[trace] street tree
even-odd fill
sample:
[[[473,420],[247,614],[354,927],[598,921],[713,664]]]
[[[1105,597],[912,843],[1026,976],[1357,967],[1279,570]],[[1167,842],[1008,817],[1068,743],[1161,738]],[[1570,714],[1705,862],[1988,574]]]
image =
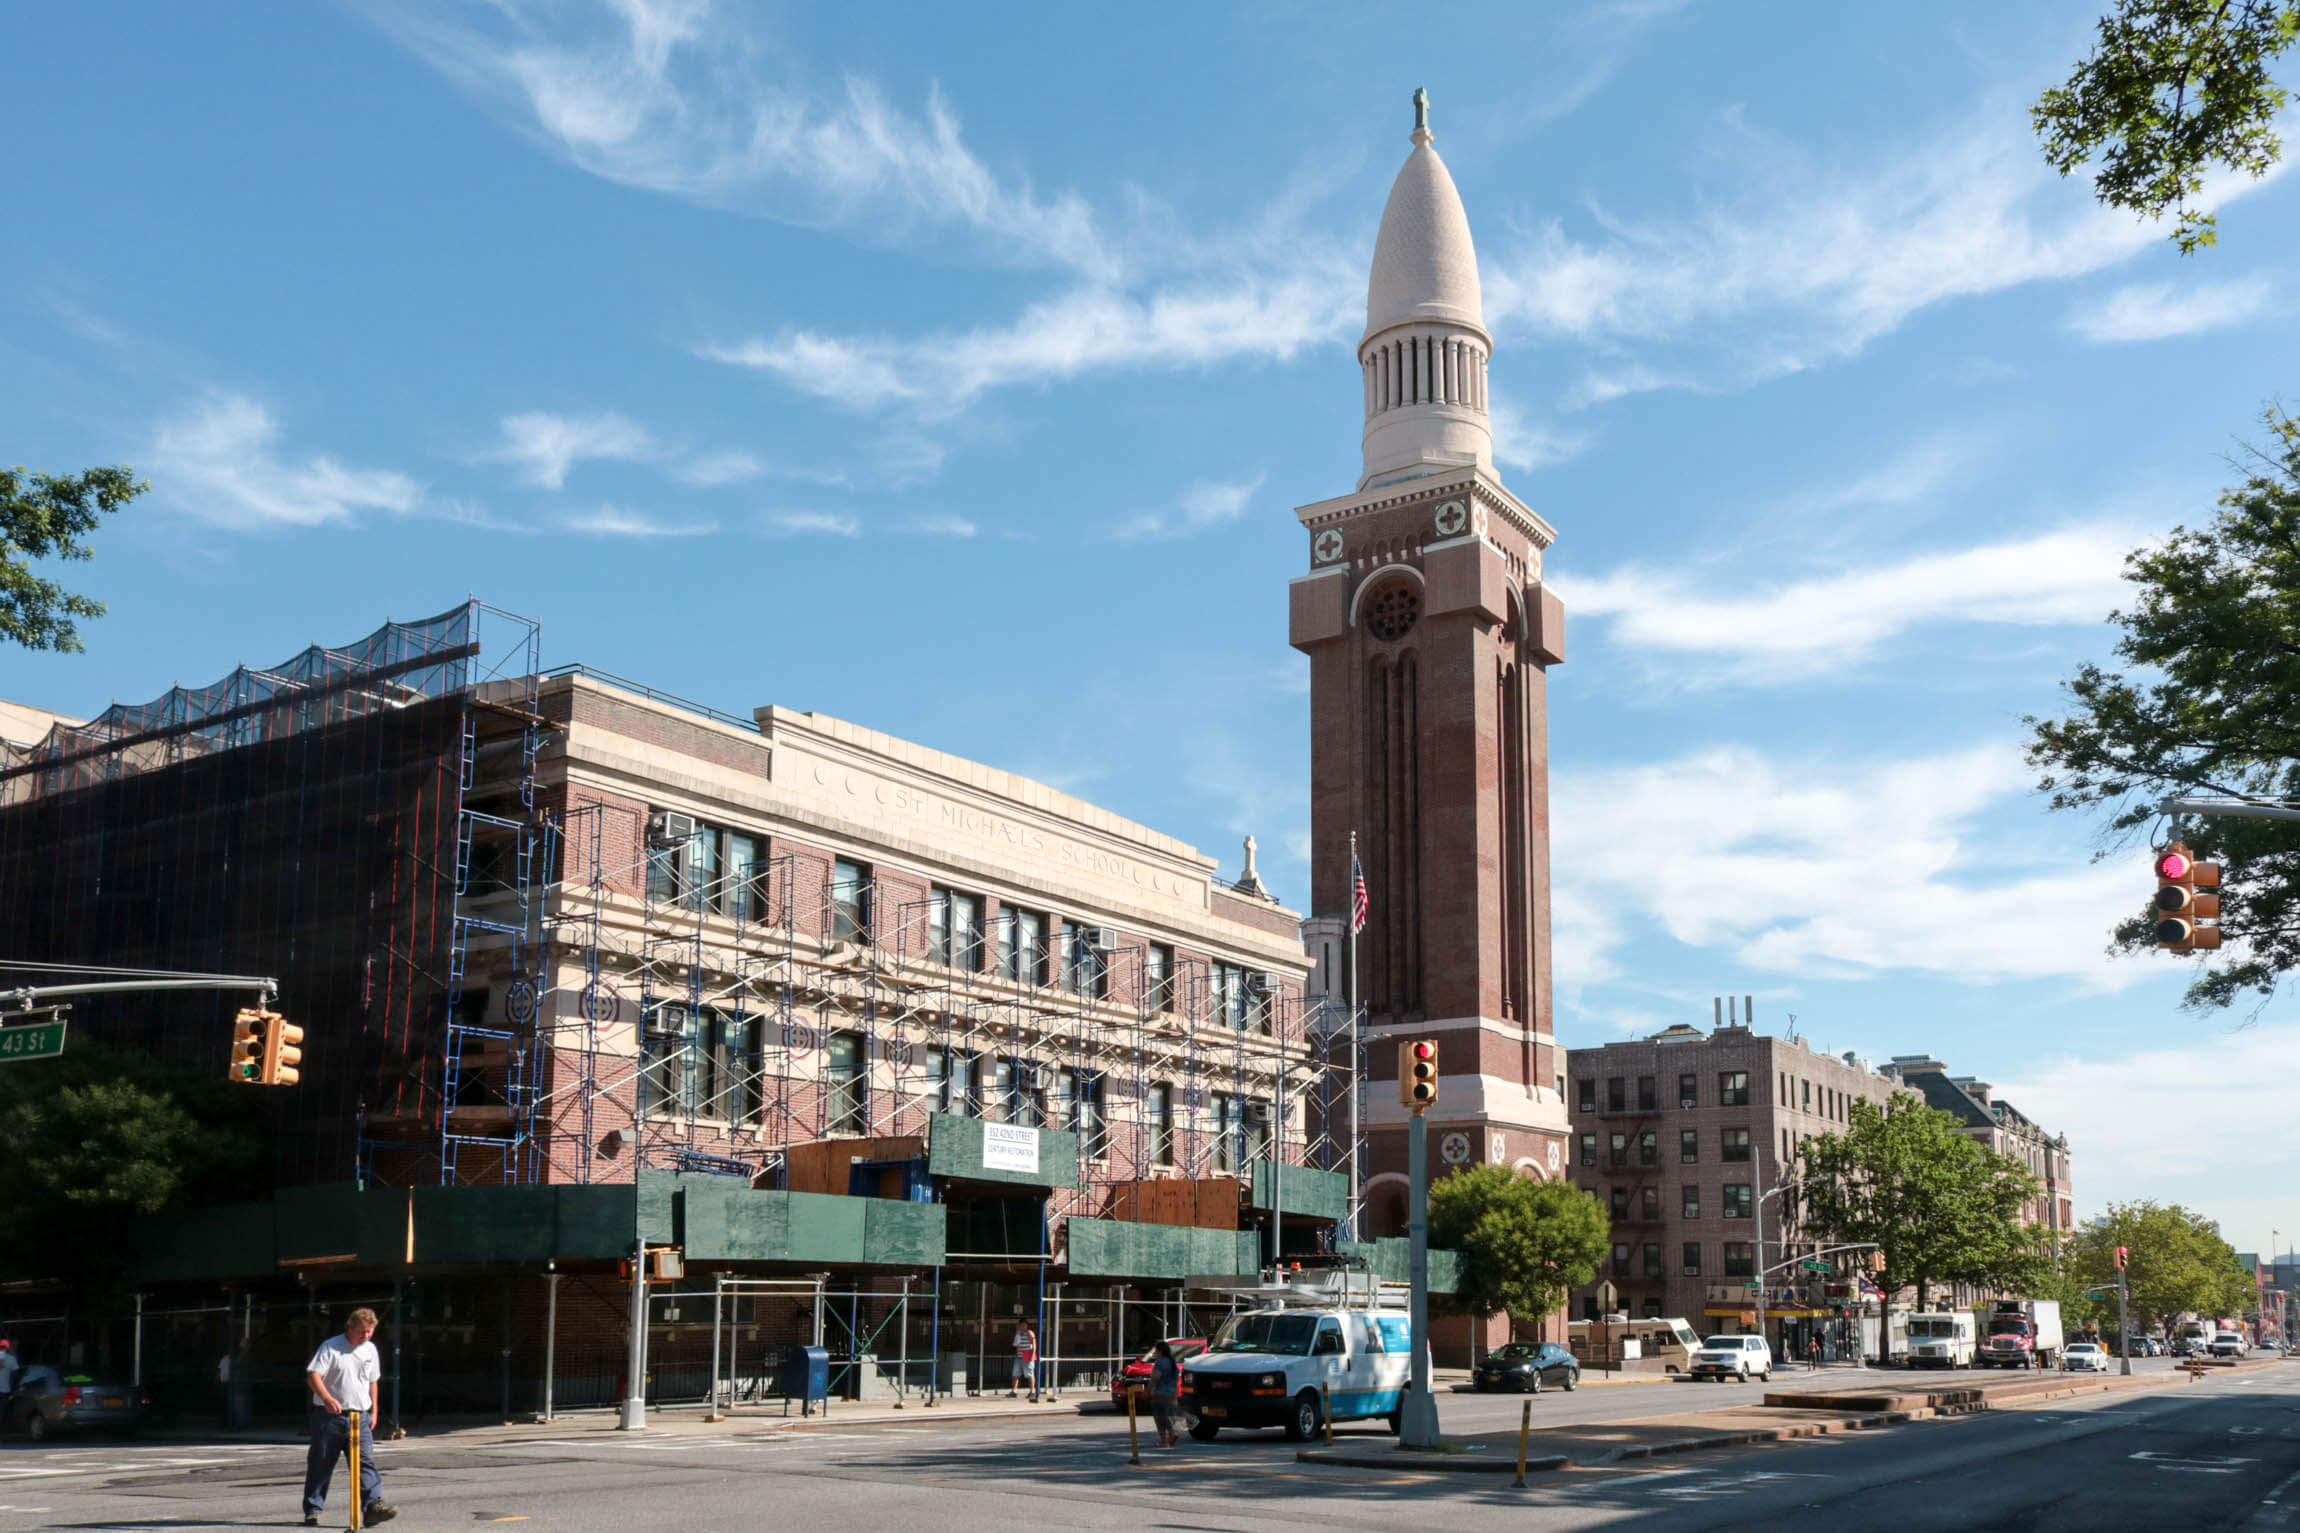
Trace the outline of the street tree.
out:
[[[2122,632],[2113,647],[2119,669],[2086,663],[2064,685],[2071,711],[2056,719],[2027,718],[2027,758],[2053,808],[2103,815],[2102,858],[2120,852],[2157,821],[2160,798],[2188,794],[2300,797],[2300,420],[2273,407],[2264,414],[2270,442],[2250,449],[2247,478],[2221,495],[2217,514],[2202,528],[2176,527],[2163,543],[2128,554],[2123,577],[2135,588],[2132,604],[2108,619]],[[2195,856],[2222,865],[2222,947],[2188,986],[2186,1004],[2223,1007],[2249,991],[2265,1000],[2300,959],[2300,822],[2209,816],[2180,828]],[[2156,913],[2142,902],[2155,886],[2135,863],[2135,910],[2112,930],[2111,950],[2151,949]]]
[[[100,618],[107,610],[104,602],[66,591],[58,584],[34,574],[27,561],[49,558],[84,560],[92,556],[83,538],[97,528],[100,517],[116,511],[150,488],[125,466],[91,468],[75,476],[31,473],[20,467],[0,470],[0,637],[37,650],[79,651],[83,648],[73,618]]]
[[[2125,1275],[2133,1318],[2140,1323],[2152,1318],[2167,1330],[2184,1312],[2209,1319],[2242,1313],[2253,1297],[2253,1288],[2215,1222],[2180,1205],[2145,1200],[2109,1205],[2104,1214],[2073,1234],[2072,1267],[2087,1285],[2115,1285],[2114,1251],[2121,1245],[2129,1254]]]
[[[2021,1219],[2022,1207],[2036,1192],[2036,1181],[2021,1163],[1974,1142],[1956,1116],[1926,1106],[1905,1094],[1880,1105],[1856,1100],[1846,1129],[1807,1140],[1796,1194],[1797,1226],[1803,1237],[1827,1244],[1869,1243],[1883,1251],[1886,1266],[1879,1285],[1888,1293],[1914,1285],[1921,1306],[1935,1284],[1960,1282],[2017,1288],[2037,1276],[2039,1259]]]
[[[2300,36],[2300,0],[2122,0],[2098,24],[2098,43],[2063,86],[2047,90],[2031,110],[2047,161],[2064,176],[2097,157],[2094,184],[2100,202],[2157,220],[2174,213],[2173,238],[2185,255],[2217,241],[2215,218],[2197,204],[2207,172],[2219,168],[2258,179],[2279,162],[2282,146],[2274,127],[2289,94],[2270,75],[2274,63]]]
[[[1514,1324],[1533,1325],[1564,1306],[1571,1289],[1594,1279],[1607,1251],[1610,1226],[1603,1204],[1589,1193],[1563,1181],[1543,1181],[1503,1166],[1479,1165],[1437,1180],[1428,1191],[1428,1235],[1431,1246],[1459,1252],[1461,1280],[1451,1306],[1481,1319],[1506,1311]]]

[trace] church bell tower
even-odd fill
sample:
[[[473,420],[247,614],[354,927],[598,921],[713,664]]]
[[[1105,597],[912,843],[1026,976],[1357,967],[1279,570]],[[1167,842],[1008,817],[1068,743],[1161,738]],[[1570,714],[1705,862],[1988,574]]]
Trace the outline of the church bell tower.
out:
[[[1416,91],[1412,150],[1394,181],[1377,236],[1359,356],[1364,417],[1362,472],[1352,493],[1296,509],[1307,538],[1308,571],[1290,583],[1290,641],[1312,659],[1312,909],[1304,934],[1330,997],[1362,996],[1368,1064],[1362,1236],[1404,1232],[1405,1113],[1392,1090],[1398,1040],[1431,1036],[1439,1043],[1440,1099],[1429,1115],[1432,1176],[1477,1163],[1501,1163],[1551,1179],[1565,1174],[1567,1125],[1551,1004],[1546,671],[1563,660],[1563,607],[1542,582],[1542,560],[1555,531],[1494,473],[1486,383],[1491,353],[1470,226],[1452,178],[1433,147],[1424,94]],[[1352,838],[1367,887],[1367,915],[1351,962]]]

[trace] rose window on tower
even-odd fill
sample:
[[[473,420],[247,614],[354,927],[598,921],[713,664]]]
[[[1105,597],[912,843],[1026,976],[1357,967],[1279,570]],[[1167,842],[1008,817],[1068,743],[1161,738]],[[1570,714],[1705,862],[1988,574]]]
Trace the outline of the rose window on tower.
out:
[[[1420,596],[1419,589],[1407,581],[1395,581],[1374,596],[1368,608],[1366,626],[1375,639],[1385,642],[1393,642],[1404,637],[1412,628],[1419,616]]]

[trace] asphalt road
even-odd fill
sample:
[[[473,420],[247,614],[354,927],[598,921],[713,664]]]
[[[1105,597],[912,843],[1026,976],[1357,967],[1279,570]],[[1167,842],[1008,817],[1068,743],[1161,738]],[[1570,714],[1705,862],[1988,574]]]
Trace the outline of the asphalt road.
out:
[[[1325,1527],[1393,1531],[1403,1522],[1449,1528],[2073,1529],[2226,1527],[2300,1530],[2300,1363],[2241,1377],[1909,1425],[1880,1431],[1544,1475],[1520,1491],[1505,1477],[1330,1469],[1298,1464],[1276,1434],[1232,1434],[1125,1465],[1124,1433],[1108,1416],[718,1436],[536,1431],[510,1444],[436,1438],[384,1446],[387,1493],[405,1509],[394,1529],[444,1529],[523,1521],[573,1533],[756,1533],[761,1528],[890,1528],[917,1533],[1140,1527],[1172,1533]],[[289,1445],[86,1444],[36,1449],[15,1442],[0,1451],[0,1528],[208,1528],[295,1525],[302,1455]],[[1613,1420],[1663,1401],[1672,1409],[1733,1393],[1729,1385],[1580,1390],[1570,1403],[1609,1401]],[[1516,1401],[1447,1399],[1449,1430],[1477,1429],[1453,1408],[1493,1409],[1514,1421]]]

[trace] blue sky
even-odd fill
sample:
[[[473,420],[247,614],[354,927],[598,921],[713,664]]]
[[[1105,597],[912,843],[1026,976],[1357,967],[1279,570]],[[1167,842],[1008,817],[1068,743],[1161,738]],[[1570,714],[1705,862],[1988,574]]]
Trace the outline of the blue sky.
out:
[[[950,8],[502,4],[39,7],[10,17],[0,177],[15,236],[0,245],[0,457],[53,471],[126,460],[156,483],[68,580],[112,602],[81,656],[0,655],[0,695],[78,713],[480,597],[543,620],[546,650],[741,711],[766,701],[820,710],[1039,777],[1234,858],[1251,830],[1281,897],[1305,891],[1307,669],[1284,643],[1284,583],[1308,562],[1292,509],[1355,483],[1365,264],[1420,84],[1480,244],[1503,474],[1561,533],[1547,570],[1568,601],[1571,661],[1552,676],[1560,1032],[1583,1044],[1707,1015],[1712,994],[1755,993],[1759,1023],[1874,1056],[1926,1051],[1990,1081],[2075,1142],[2080,1198],[2176,1197],[2220,1215],[2240,1248],[2300,1225],[2278,1079],[2300,1067],[2300,1026],[2281,1000],[2249,1027],[2178,1012],[2179,964],[2104,957],[2106,929],[2150,887],[2142,851],[2094,867],[2091,826],[2045,813],[2018,761],[2019,720],[2107,643],[2122,551],[2208,509],[2259,406],[2292,383],[2295,178],[2227,189],[2222,249],[2191,259],[2042,167],[2025,108],[2086,49],[2093,3],[1930,5],[1882,26],[1839,7],[1697,3],[1446,7],[1441,21],[1349,4],[979,13]]]

